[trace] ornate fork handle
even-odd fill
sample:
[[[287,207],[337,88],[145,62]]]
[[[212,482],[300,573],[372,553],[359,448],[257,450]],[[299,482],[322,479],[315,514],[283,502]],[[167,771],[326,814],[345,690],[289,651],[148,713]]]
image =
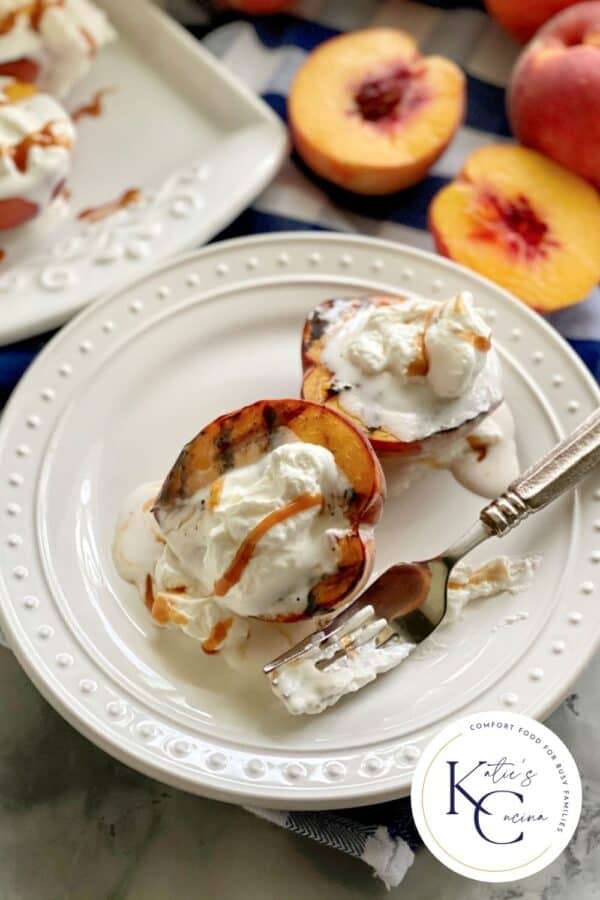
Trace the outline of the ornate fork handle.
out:
[[[479,517],[491,534],[501,537],[522,521],[530,514],[544,507],[575,485],[589,471],[600,462],[600,409],[597,409],[584,420],[578,428],[512,482],[506,492],[483,509]]]

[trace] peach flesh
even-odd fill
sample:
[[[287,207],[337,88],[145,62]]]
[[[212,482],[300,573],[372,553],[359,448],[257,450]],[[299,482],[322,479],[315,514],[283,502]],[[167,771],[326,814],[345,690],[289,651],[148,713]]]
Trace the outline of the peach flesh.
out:
[[[588,182],[534,150],[507,144],[483,146],[468,157],[459,176],[436,194],[429,208],[429,226],[440,252],[495,281],[536,309],[550,312],[585,299],[600,279],[600,196]]]
[[[546,256],[550,248],[557,248],[561,245],[551,234],[549,225],[542,220],[525,196],[521,195],[512,200],[498,196],[488,189],[481,192],[475,202],[478,208],[478,221],[470,236],[476,240],[501,242],[507,251],[518,257],[533,260],[537,256]]]
[[[367,195],[389,194],[407,187],[421,180],[452,138],[464,115],[465,76],[452,61],[439,56],[422,57],[410,34],[394,28],[373,28],[340,35],[322,43],[308,57],[295,76],[287,102],[291,133],[298,153],[315,173],[348,190]]]

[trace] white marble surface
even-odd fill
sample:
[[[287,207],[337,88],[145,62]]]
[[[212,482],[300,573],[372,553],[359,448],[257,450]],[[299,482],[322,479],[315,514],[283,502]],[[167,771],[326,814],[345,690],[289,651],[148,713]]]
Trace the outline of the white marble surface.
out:
[[[237,808],[180,793],[133,772],[94,747],[60,719],[31,685],[8,650],[0,649],[0,900],[191,900],[195,898],[243,898],[247,900],[302,900],[322,896],[330,900],[409,897],[413,900],[551,900],[593,900],[600,897],[600,717],[597,686],[600,676],[600,655],[574,686],[573,693],[547,723],[567,742],[579,764],[584,784],[584,814],[571,846],[550,868],[527,880],[498,887],[471,882],[446,870],[423,849],[403,884],[388,894],[363,863],[285,832]]]

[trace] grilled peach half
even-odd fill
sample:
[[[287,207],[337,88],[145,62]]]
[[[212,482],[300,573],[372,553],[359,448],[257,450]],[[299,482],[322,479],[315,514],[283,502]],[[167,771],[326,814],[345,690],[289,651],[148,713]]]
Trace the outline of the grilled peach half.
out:
[[[299,615],[258,617],[269,620],[295,621],[328,612],[352,597],[365,582],[370,573],[374,557],[373,525],[379,520],[385,496],[385,480],[379,463],[367,439],[348,419],[331,408],[301,399],[261,400],[218,418],[208,425],[184,447],[162,486],[153,511],[161,528],[168,515],[200,490],[209,488],[230,471],[256,462],[281,442],[281,437],[321,445],[330,451],[350,486],[339,501],[349,527],[337,537],[338,563],[336,571],[325,575],[311,586],[305,611]],[[260,540],[260,529],[273,514],[269,515],[257,526],[259,532],[253,539]]]
[[[396,303],[403,303],[408,298],[401,296],[376,295],[372,296],[326,300],[314,309],[306,319],[303,330],[301,351],[302,355],[303,379],[301,394],[305,400],[323,404],[350,419],[356,428],[363,432],[378,455],[405,456],[408,461],[435,455],[456,441],[466,436],[490,413],[500,404],[502,398],[499,389],[493,390],[482,400],[481,407],[458,424],[445,428],[443,412],[439,414],[439,427],[417,439],[405,440],[381,427],[373,427],[344,408],[343,397],[348,386],[338,384],[335,375],[323,361],[323,354],[331,333],[345,320],[357,314],[369,306],[386,306]],[[423,375],[427,373],[427,355],[423,340],[421,358],[415,360],[416,374]]]

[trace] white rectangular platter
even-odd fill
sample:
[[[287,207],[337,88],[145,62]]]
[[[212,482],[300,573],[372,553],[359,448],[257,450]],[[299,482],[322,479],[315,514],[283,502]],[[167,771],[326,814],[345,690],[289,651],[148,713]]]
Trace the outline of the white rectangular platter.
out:
[[[87,77],[77,85],[65,104],[71,112],[88,103],[98,90],[111,89],[104,97],[101,116],[80,118],[73,170],[66,184],[70,193],[68,212],[52,211],[53,222],[36,222],[0,234],[0,248],[7,254],[0,266],[0,346],[60,325],[91,300],[134,279],[164,258],[207,241],[241,212],[274,176],[289,146],[284,126],[265,104],[234,79],[193,37],[147,0],[99,0],[119,33],[119,40],[101,51]],[[132,189],[140,189],[140,200],[93,224],[77,218],[82,210],[110,202]]]

